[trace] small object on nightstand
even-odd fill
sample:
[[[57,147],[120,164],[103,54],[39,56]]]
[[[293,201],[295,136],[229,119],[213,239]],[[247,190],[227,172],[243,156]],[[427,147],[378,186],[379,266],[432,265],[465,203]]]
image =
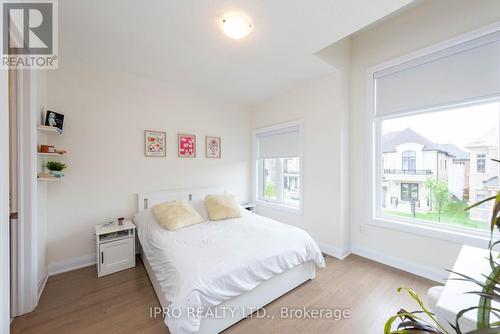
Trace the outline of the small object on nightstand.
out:
[[[124,220],[121,226],[116,221],[111,224],[104,224],[95,226],[96,240],[97,268],[98,277],[100,277],[123,270],[130,268],[135,267],[135,235],[136,228],[132,221],[128,220]]]
[[[121,217],[117,219],[118,223],[118,225],[123,225],[124,219],[124,217]]]
[[[252,203],[244,203],[240,205],[244,206],[242,207],[249,211],[255,213],[256,205]]]

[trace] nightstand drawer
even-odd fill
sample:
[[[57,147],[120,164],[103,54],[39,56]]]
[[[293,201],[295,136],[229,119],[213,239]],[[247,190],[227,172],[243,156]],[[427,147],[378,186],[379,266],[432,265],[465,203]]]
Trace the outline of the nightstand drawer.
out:
[[[122,270],[130,268],[135,266],[134,241],[136,240],[132,237],[113,241],[101,243],[99,245],[98,261],[99,267],[98,277],[99,277]]]

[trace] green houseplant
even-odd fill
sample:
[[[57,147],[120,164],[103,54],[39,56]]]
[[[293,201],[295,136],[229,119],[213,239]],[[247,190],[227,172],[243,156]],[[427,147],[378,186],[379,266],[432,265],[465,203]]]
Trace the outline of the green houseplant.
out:
[[[61,162],[57,161],[48,161],[45,163],[45,167],[50,171],[53,176],[58,177],[62,177],[63,175],[62,171],[66,168],[67,168],[67,165]]]
[[[494,241],[494,233],[495,229],[500,230],[500,190],[496,195],[485,199],[470,206],[465,210],[468,210],[489,201],[494,201],[490,223],[489,260],[491,271],[490,275],[484,275],[485,281],[480,281],[461,273],[449,271],[459,276],[456,280],[471,282],[477,285],[478,289],[469,293],[479,296],[479,302],[477,306],[470,307],[459,312],[456,317],[455,322],[448,324],[453,328],[453,332],[447,331],[443,325],[439,323],[434,315],[424,305],[422,301],[414,291],[408,288],[402,287],[398,289],[398,292],[405,291],[418,305],[421,310],[410,312],[402,309],[388,319],[385,324],[384,330],[384,334],[481,334],[500,333],[500,322],[495,320],[500,313],[500,310],[492,306],[492,302],[500,302],[500,262],[498,262],[498,257],[493,255],[493,251],[496,246],[500,244],[500,240]],[[466,313],[477,309],[476,329],[468,332],[463,332],[460,327],[459,322],[460,318]],[[494,161],[500,163],[500,160],[492,159]]]

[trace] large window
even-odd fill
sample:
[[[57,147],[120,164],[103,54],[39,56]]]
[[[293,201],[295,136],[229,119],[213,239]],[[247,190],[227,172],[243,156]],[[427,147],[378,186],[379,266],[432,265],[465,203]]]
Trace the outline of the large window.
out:
[[[373,207],[373,223],[428,235],[441,235],[463,240],[472,235],[487,239],[491,212],[489,203],[467,209],[472,204],[496,194],[500,189],[499,164],[490,160],[499,158],[500,86],[497,81],[500,76],[500,29],[493,28],[470,35],[456,38],[444,47],[444,43],[413,54],[375,67],[368,72],[370,85],[370,118],[373,131],[373,168],[368,187],[373,190],[369,194]],[[466,227],[468,233],[462,233]],[[461,233],[451,233],[457,230]]]
[[[257,200],[258,204],[274,206],[287,209],[296,210],[301,210],[301,185],[302,181],[301,174],[300,141],[300,124],[292,123],[288,123],[281,126],[276,126],[264,129],[260,129],[256,131],[256,137],[257,155],[256,160]]]

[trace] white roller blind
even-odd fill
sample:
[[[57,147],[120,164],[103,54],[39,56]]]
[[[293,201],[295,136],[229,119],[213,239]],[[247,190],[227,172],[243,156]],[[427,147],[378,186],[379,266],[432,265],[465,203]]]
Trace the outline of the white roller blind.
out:
[[[257,134],[258,156],[259,159],[270,158],[274,158],[299,157],[299,126],[293,126],[285,128]]]
[[[375,115],[386,115],[407,110],[413,110],[478,98],[500,95],[500,32],[496,32],[461,44],[379,72],[374,73],[375,85]]]

